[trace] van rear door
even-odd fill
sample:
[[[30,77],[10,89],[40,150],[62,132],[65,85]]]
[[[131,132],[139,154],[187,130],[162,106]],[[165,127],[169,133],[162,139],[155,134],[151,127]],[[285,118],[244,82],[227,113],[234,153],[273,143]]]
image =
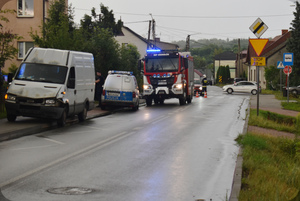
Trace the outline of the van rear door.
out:
[[[124,101],[132,101],[133,99],[133,94],[135,87],[134,89],[133,81],[132,77],[128,76],[122,76],[123,79],[122,79],[121,100]]]

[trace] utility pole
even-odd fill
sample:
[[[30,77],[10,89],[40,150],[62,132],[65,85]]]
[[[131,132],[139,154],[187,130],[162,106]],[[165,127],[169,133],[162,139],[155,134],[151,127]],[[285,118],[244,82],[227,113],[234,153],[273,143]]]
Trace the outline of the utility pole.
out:
[[[155,48],[156,47],[156,43],[155,34],[155,20],[153,18],[151,12],[149,15],[151,16],[152,20],[152,36],[154,44]]]
[[[149,25],[148,32],[148,36],[147,49],[149,49],[150,43],[150,39],[151,25],[151,20],[149,20]]]
[[[155,48],[156,46],[155,30],[155,21],[153,18],[152,23],[152,31],[153,37],[152,35],[154,44]]]
[[[188,35],[186,39],[186,51],[189,51],[190,47],[190,35]]]
[[[240,50],[241,52],[240,47],[240,39],[238,39],[238,62],[236,74],[236,77],[240,77],[241,72],[240,71],[241,67],[240,69]]]

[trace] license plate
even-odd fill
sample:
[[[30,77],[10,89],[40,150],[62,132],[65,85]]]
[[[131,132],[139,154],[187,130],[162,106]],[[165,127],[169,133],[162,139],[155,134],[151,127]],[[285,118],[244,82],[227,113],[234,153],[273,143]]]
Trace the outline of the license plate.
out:
[[[158,81],[158,85],[167,85],[167,81],[163,80],[159,80],[161,81]]]
[[[118,92],[107,92],[107,95],[110,96],[120,96],[120,93]]]

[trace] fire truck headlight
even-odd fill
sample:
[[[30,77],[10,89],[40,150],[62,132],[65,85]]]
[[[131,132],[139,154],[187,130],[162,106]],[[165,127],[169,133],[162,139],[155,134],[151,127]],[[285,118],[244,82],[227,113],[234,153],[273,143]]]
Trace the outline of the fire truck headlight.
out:
[[[176,84],[175,87],[177,89],[182,89],[183,87],[183,85],[181,84]]]
[[[144,90],[148,90],[152,88],[151,87],[150,85],[143,85]]]

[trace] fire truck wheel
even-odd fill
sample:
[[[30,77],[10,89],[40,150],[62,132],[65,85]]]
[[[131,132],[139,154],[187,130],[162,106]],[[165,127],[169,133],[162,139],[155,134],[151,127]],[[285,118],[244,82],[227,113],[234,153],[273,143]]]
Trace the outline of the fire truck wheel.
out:
[[[147,106],[151,106],[152,104],[152,99],[151,98],[147,98],[146,100],[146,104]]]
[[[187,100],[186,96],[186,92],[184,92],[183,96],[179,98],[179,101],[180,105],[185,105],[186,103],[186,98]]]

